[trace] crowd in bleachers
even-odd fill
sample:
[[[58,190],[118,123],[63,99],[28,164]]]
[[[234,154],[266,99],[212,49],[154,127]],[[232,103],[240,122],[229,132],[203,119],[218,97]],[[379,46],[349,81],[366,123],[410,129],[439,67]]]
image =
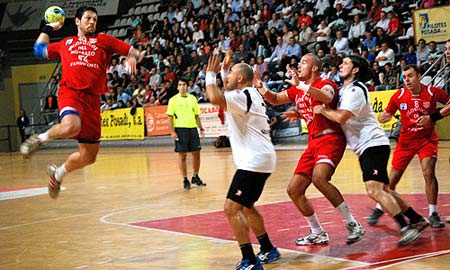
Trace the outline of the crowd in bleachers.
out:
[[[412,27],[411,12],[414,8],[434,6],[447,3],[447,1],[338,0],[275,1],[267,0],[211,0],[163,1],[143,0],[130,10],[126,16],[117,20],[108,32],[121,38],[133,45],[140,53],[137,75],[129,75],[125,60],[118,57],[112,60],[108,73],[108,85],[110,92],[105,98],[103,109],[167,104],[169,98],[177,93],[176,86],[178,78],[185,77],[189,82],[189,92],[197,96],[200,102],[208,102],[205,92],[205,71],[208,57],[216,48],[223,54],[230,48],[235,51],[233,59],[236,62],[245,62],[255,67],[256,71],[272,89],[279,90],[286,86],[284,83],[286,66],[296,67],[301,56],[307,53],[316,53],[323,62],[321,77],[330,78],[340,85],[339,66],[343,57],[350,54],[357,54],[367,59],[372,66],[371,79],[367,84],[371,91],[377,90],[394,89],[402,84],[401,69],[405,64],[418,64],[423,72],[443,53],[433,41],[420,40],[418,44],[414,44]]]

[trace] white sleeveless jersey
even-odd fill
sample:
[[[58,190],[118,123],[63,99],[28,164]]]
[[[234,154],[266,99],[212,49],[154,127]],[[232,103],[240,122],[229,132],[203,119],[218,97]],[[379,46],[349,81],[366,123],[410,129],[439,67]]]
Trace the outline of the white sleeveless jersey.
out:
[[[342,127],[348,143],[352,150],[359,156],[368,148],[371,147],[390,144],[385,132],[376,120],[368,94],[368,90],[362,82],[355,81],[340,89],[339,96],[338,109],[341,109],[351,111],[353,115]]]
[[[271,173],[275,170],[276,160],[276,154],[270,138],[270,129],[263,99],[257,89],[252,87],[247,87],[241,90],[224,91],[224,95],[226,100],[227,108],[225,114],[230,136],[230,142],[234,161],[238,169],[256,172],[267,173]]]

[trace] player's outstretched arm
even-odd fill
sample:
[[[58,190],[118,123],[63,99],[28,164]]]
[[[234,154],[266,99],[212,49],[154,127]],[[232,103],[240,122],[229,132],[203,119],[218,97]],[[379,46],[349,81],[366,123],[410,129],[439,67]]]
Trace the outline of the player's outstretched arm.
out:
[[[220,69],[220,57],[218,54],[214,54],[209,58],[207,67],[206,78],[206,89],[209,101],[213,104],[217,105],[226,110],[226,102],[225,97],[222,91],[221,92],[216,83],[216,79],[217,73]]]
[[[47,47],[49,43],[50,39],[49,37],[51,33],[51,32],[59,30],[62,26],[63,24],[60,22],[56,22],[52,23],[46,24],[42,29],[34,45],[34,56],[40,58],[44,58],[45,60],[48,56],[47,51]]]

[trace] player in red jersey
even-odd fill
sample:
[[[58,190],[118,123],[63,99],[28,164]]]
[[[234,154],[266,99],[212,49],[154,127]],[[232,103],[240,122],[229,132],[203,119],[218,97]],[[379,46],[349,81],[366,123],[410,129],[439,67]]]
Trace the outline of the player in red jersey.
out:
[[[321,63],[320,59],[314,54],[305,54],[298,65],[299,73],[295,72],[288,67],[288,71],[291,73],[293,86],[279,93],[271,92],[261,81],[259,77],[255,76],[254,84],[269,103],[277,105],[295,102],[297,110],[284,113],[285,117],[292,119],[302,117],[308,126],[308,146],[298,162],[287,191],[291,199],[307,221],[311,230],[309,234],[296,240],[297,245],[307,245],[328,244],[329,238],[318,218],[311,203],[305,195],[306,190],[312,183],[330,202],[336,208],[340,211],[346,221],[346,226],[349,232],[346,244],[351,244],[361,240],[365,232],[364,228],[356,221],[338,189],[330,181],[332,176],[344,153],[346,146],[346,141],[340,126],[321,115],[314,115],[313,108],[316,104],[336,108],[338,99],[337,85],[329,80],[325,80],[320,77]]]
[[[48,24],[43,28],[34,45],[34,56],[49,59],[61,59],[62,67],[62,76],[58,93],[58,106],[60,113],[60,123],[55,125],[46,132],[32,137],[21,145],[20,150],[24,157],[28,158],[43,145],[54,139],[61,138],[73,138],[78,140],[79,146],[78,151],[70,155],[64,163],[58,167],[53,164],[48,167],[47,172],[50,177],[48,188],[50,197],[54,198],[58,196],[63,177],[68,173],[94,163],[99,149],[99,142],[101,131],[100,94],[107,92],[106,79],[106,70],[114,53],[126,56],[132,73],[136,72],[136,61],[138,57],[137,51],[130,45],[118,39],[102,33],[96,34],[97,12],[94,7],[81,7],[76,11],[75,20],[78,31],[77,36],[68,37],[58,42],[49,44],[49,36],[51,32],[59,29],[62,25],[58,23]]]
[[[417,154],[420,161],[425,182],[425,191],[429,206],[429,211],[430,223],[433,228],[445,227],[437,211],[438,183],[435,172],[438,148],[438,138],[434,128],[434,124],[428,125],[419,124],[422,116],[429,116],[434,114],[437,110],[437,103],[450,104],[450,95],[443,90],[433,86],[427,86],[420,83],[420,76],[418,67],[414,65],[408,65],[403,68],[403,75],[405,87],[398,90],[391,98],[386,108],[385,112],[381,113],[378,118],[379,122],[384,123],[390,121],[395,113],[399,110],[402,127],[400,133],[399,139],[393,155],[389,185],[392,190],[396,190],[395,189],[412,158]],[[378,219],[383,213],[379,204],[368,218],[368,223],[372,225],[376,224]]]

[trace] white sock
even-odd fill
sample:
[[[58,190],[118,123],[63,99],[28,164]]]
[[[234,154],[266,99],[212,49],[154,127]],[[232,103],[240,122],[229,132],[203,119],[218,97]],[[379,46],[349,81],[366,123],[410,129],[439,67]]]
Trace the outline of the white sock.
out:
[[[55,172],[55,179],[59,182],[61,183],[62,181],[62,179],[68,172],[65,166],[65,164],[64,162],[61,166],[57,167],[56,171]]]
[[[307,221],[311,229],[311,232],[315,234],[318,234],[324,231],[324,230],[315,212],[312,216],[308,217],[305,216],[305,218]]]
[[[376,205],[376,209],[378,209],[382,211],[383,211],[383,209],[381,205],[382,204],[377,203]]]
[[[338,209],[343,216],[347,223],[354,222],[354,223],[358,223],[352,215],[348,206],[345,201],[341,203],[336,209]]]
[[[437,212],[437,205],[431,204],[427,205],[429,206],[429,215],[430,217],[433,212]]]
[[[42,133],[38,135],[38,137],[41,142],[45,142],[49,141],[49,137],[48,132],[49,131]]]

